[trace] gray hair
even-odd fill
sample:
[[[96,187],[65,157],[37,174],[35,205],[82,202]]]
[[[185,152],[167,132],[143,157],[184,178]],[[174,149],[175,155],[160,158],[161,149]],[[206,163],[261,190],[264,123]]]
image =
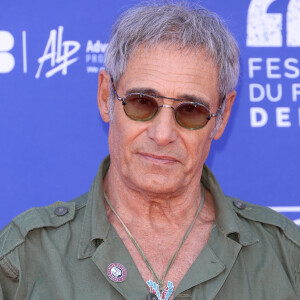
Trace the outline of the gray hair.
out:
[[[230,91],[234,90],[238,82],[239,70],[239,52],[237,44],[234,38],[217,15],[194,3],[182,1],[165,1],[163,2],[150,2],[141,4],[131,8],[123,13],[113,26],[111,38],[110,42],[106,50],[105,59],[105,66],[106,70],[112,77],[117,84],[126,69],[129,59],[140,45],[153,46],[163,43],[169,46],[174,46],[180,49],[193,50],[205,49],[218,69],[218,91],[221,98]],[[221,121],[217,119],[217,124]]]

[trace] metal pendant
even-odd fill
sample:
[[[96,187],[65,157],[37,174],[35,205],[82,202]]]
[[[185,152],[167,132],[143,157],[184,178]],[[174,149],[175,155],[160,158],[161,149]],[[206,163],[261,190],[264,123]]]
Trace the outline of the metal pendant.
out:
[[[167,286],[164,290],[160,291],[159,289],[159,285],[155,282],[151,280],[150,280],[145,283],[148,285],[150,292],[148,295],[148,300],[168,300],[172,294],[174,290],[174,286],[172,282],[170,281],[168,281]]]
[[[151,293],[149,293],[147,299],[148,300],[158,300],[158,299],[155,294]]]

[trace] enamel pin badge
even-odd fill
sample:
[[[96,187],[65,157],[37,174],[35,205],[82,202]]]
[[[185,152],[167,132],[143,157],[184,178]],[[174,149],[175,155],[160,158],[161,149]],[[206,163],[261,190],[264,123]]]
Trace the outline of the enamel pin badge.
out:
[[[123,265],[119,263],[111,263],[107,268],[107,275],[112,281],[117,282],[122,282],[126,279],[127,275],[127,271]]]

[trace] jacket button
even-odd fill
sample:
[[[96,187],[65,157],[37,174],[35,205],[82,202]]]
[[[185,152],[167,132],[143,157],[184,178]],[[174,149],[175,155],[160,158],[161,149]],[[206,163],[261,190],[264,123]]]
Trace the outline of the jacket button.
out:
[[[234,206],[241,210],[245,209],[246,208],[246,204],[244,203],[240,200],[234,200],[233,202]]]
[[[64,206],[60,206],[62,207],[57,207],[54,212],[56,216],[63,216],[67,214],[68,212],[68,208]]]

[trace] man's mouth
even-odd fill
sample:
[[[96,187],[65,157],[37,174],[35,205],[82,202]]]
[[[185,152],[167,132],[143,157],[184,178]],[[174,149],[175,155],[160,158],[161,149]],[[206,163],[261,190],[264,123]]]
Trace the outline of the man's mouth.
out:
[[[150,162],[157,164],[169,164],[176,163],[178,160],[175,158],[171,156],[165,155],[160,155],[151,153],[147,153],[143,152],[144,153],[139,153],[142,157]]]

